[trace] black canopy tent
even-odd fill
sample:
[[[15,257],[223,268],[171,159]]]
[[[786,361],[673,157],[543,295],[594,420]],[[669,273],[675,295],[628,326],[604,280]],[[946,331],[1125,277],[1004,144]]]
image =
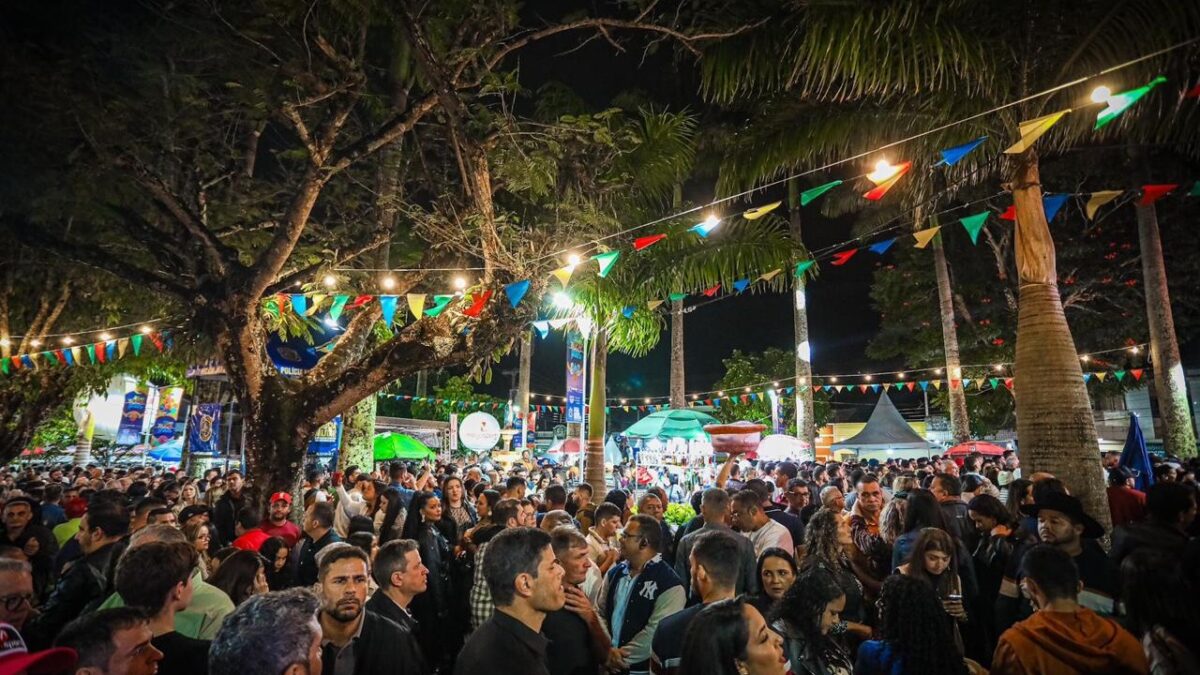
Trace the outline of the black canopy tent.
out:
[[[915,432],[912,428],[902,417],[886,393],[882,393],[865,427],[857,434],[843,441],[832,444],[831,449],[835,453],[840,450],[855,450],[860,459],[929,456],[942,447],[928,441]]]

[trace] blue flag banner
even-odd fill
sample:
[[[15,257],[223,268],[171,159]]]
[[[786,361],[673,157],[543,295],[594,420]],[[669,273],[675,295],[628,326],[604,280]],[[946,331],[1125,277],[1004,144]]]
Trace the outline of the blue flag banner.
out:
[[[1043,196],[1043,206],[1047,223],[1053,220],[1055,216],[1065,204],[1070,195],[1066,194],[1057,194],[1049,195]]]
[[[885,253],[895,242],[897,238],[892,238],[872,245],[867,248],[872,252],[881,255]]]
[[[951,166],[955,164],[985,141],[989,137],[983,136],[966,143],[939,151],[942,157],[941,163]]]
[[[202,403],[193,407],[188,424],[188,441],[191,452],[197,454],[218,454],[220,450],[219,437],[222,405],[218,403]]]

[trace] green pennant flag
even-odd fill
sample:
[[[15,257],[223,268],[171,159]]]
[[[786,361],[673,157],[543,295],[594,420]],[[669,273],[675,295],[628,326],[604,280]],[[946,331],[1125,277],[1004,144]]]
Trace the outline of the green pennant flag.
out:
[[[599,263],[598,277],[605,278],[621,254],[620,251],[615,250],[608,252],[595,255],[592,259]]]
[[[959,219],[960,222],[970,235],[972,243],[977,245],[978,237],[988,218],[990,212],[986,211]]]
[[[837,180],[803,191],[800,198],[801,205],[805,206],[826,192],[842,184],[843,180]]]
[[[349,295],[336,295],[329,311],[329,315],[335,322],[339,319],[349,298]]]
[[[134,334],[131,338],[131,343],[133,350],[135,356],[139,356],[141,347],[143,340],[143,335],[139,334]]]
[[[451,295],[434,295],[434,302],[435,304],[431,307],[425,310],[424,314],[427,316],[431,316],[436,317],[446,309],[455,296]]]
[[[1107,101],[1107,106],[1097,114],[1094,130],[1098,130],[1113,120],[1130,107],[1157,85],[1168,81],[1164,76],[1158,76],[1146,85],[1110,96]]]
[[[989,383],[992,389],[998,389],[1000,380],[997,378],[989,378]]]
[[[0,360],[0,371],[5,375],[9,374],[11,358],[4,358]]]
[[[687,297],[687,293],[673,293],[668,296],[671,301],[679,301],[683,300]]]
[[[794,274],[795,277],[800,278],[811,268],[815,265],[815,259],[807,259],[796,264]]]
[[[1122,381],[1126,375],[1126,370],[1118,370],[1113,373],[1117,377],[1118,381]]]
[[[87,344],[86,349],[89,359],[92,364],[96,363],[96,344]]]
[[[273,299],[267,299],[264,304],[265,311],[270,314],[277,318],[280,316],[279,307],[277,302]]]
[[[1200,197],[1200,180],[1197,180],[1194,184],[1187,196],[1192,197]]]

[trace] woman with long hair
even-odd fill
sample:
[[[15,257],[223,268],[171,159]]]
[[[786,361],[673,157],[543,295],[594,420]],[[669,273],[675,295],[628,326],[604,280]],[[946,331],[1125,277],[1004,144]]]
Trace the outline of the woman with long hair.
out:
[[[1019,523],[1025,517],[1021,510],[1021,507],[1033,503],[1032,488],[1033,483],[1030,480],[1018,478],[1010,482],[1008,486],[1007,498],[1005,503],[1010,515],[1011,519],[1014,523]]]
[[[202,579],[207,580],[212,563],[209,553],[212,536],[212,530],[210,524],[199,522],[183,526],[182,531],[188,541],[197,551],[199,555],[199,563]]]
[[[407,518],[407,510],[404,505],[403,495],[398,488],[389,487],[380,495],[381,507],[376,514],[376,519],[379,524],[377,533],[380,546],[392,540],[402,538],[403,531]],[[382,518],[378,517],[381,512],[383,514]]]
[[[979,586],[978,605],[981,609],[995,606],[1005,571],[1008,566],[1016,543],[1015,524],[1009,511],[999,499],[990,495],[978,495],[968,503],[968,515],[980,534],[979,542],[972,553],[975,575]],[[995,627],[994,612],[983,610],[978,615],[987,644],[994,645],[999,636]]]
[[[233,602],[236,607],[254,595],[269,592],[269,586],[265,573],[265,561],[259,553],[248,550],[238,550],[227,557],[207,581],[212,585],[222,590]]]
[[[440,524],[443,534],[452,545],[457,547],[461,539],[466,532],[477,523],[479,519],[474,507],[466,497],[466,493],[461,478],[455,475],[450,475],[443,480],[441,490],[443,505],[443,514]]]
[[[776,619],[772,626],[784,637],[784,647],[794,675],[850,675],[852,669],[849,654],[840,637],[847,632],[847,625],[840,615],[845,606],[846,597],[841,588],[828,573],[820,569],[813,569],[799,577],[784,595],[772,616]]]
[[[1127,626],[1142,643],[1152,675],[1181,675],[1185,673],[1200,673],[1200,613],[1195,602],[1196,591],[1184,574],[1181,562],[1160,551],[1144,548],[1131,554],[1121,562],[1122,598],[1128,620]]]
[[[180,512],[188,506],[199,504],[201,503],[198,489],[196,483],[191,478],[186,478],[179,488],[180,492],[179,497],[173,507],[177,517]]]
[[[258,553],[264,558],[265,570],[265,575],[269,588],[273,591],[286,589],[294,586],[294,577],[290,562],[290,551],[283,539],[278,537],[271,537],[264,541]]]
[[[501,495],[497,490],[485,489],[480,492],[475,501],[477,518],[476,524],[464,533],[461,542],[467,552],[474,553],[477,547],[475,539],[477,532],[492,526],[491,513],[492,507],[501,500]]]
[[[715,602],[704,607],[691,622],[684,636],[679,675],[785,675],[785,659],[780,636],[768,627],[766,621],[759,611],[739,597]]]
[[[867,609],[864,602],[864,589],[853,569],[848,553],[853,546],[848,517],[841,513],[822,508],[814,514],[805,530],[805,547],[806,555],[801,565],[800,574],[806,574],[815,569],[823,570],[831,576],[842,590],[846,598],[845,605],[841,613],[850,631],[861,637],[869,637],[872,629],[866,625]]]
[[[893,547],[895,542],[903,533],[903,527],[907,509],[907,498],[891,498],[884,506],[880,515],[879,528],[880,535],[884,542]]]
[[[764,550],[757,560],[757,577],[761,592],[748,600],[765,616],[769,616],[773,606],[777,604],[796,579],[797,567],[793,554],[781,548],[773,547]]]
[[[953,640],[952,621],[946,613],[930,585],[922,579],[905,575],[892,575],[885,580],[878,603],[880,611],[878,639],[865,641],[859,648],[854,666],[854,675],[892,675],[896,673],[911,673],[923,675],[961,675],[967,671],[964,661],[955,651],[946,648]]]
[[[427,590],[412,601],[410,610],[418,623],[418,640],[430,664],[436,667],[451,667],[464,631],[449,626],[455,604],[450,567],[451,547],[438,526],[443,514],[441,500],[432,493],[423,491],[415,493],[409,506],[402,538],[416,540],[421,561],[428,570]]]
[[[903,532],[893,543],[892,568],[897,568],[907,560],[912,548],[922,529],[932,527],[946,530],[944,515],[937,500],[928,489],[913,489],[907,494],[903,528]]]

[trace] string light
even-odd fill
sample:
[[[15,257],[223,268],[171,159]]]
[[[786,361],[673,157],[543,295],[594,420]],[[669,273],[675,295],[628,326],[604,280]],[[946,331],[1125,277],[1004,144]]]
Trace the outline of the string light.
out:
[[[150,325],[144,325],[139,328],[139,331],[143,334],[150,334],[153,330]]]
[[[568,255],[567,259],[569,267],[573,268],[580,264],[582,258],[576,253],[572,253]]]
[[[627,399],[620,399],[620,404],[622,405],[626,405],[627,403]]]
[[[747,392],[747,393],[751,391],[751,389],[750,387],[746,387],[745,386],[744,391]]]
[[[943,373],[943,369],[942,368],[938,368],[934,370],[934,372],[935,374],[940,375]]]
[[[332,274],[326,274],[323,278],[323,283],[326,288],[332,289],[337,286],[337,278]]]
[[[1112,93],[1110,88],[1102,85],[1095,88],[1092,92],[1090,96],[1091,101],[1095,103],[1103,103],[1108,101]]]
[[[63,344],[70,345],[74,343],[74,338],[70,336],[66,336],[61,340]]]
[[[838,380],[839,379],[835,376],[831,376],[829,379],[830,382],[832,382],[836,383]]]
[[[1135,345],[1136,346],[1131,346],[1129,349],[1130,353],[1135,354],[1139,353],[1139,347]]]
[[[864,380],[868,382],[869,382],[872,380],[872,376],[868,374],[864,376]]]
[[[0,347],[6,347],[10,346],[11,342],[10,341],[7,337],[3,338],[0,338]]]
[[[453,282],[455,289],[461,291],[466,288],[467,284],[466,278],[459,276],[454,278]]]
[[[651,399],[649,398],[644,399],[644,401],[645,404],[649,404],[651,403]]]
[[[42,345],[42,341],[39,339],[34,339],[30,341],[31,346],[35,347],[39,347]]]
[[[1000,372],[1004,369],[1002,365],[998,364],[993,367],[996,372]]]
[[[898,379],[902,379],[901,380],[905,379],[906,376],[905,373],[901,372],[897,374]]]
[[[99,339],[103,341],[107,341],[111,339],[111,335],[107,332],[103,332],[99,335]]]
[[[773,382],[773,387],[779,388],[779,383],[780,382],[777,381]]]

